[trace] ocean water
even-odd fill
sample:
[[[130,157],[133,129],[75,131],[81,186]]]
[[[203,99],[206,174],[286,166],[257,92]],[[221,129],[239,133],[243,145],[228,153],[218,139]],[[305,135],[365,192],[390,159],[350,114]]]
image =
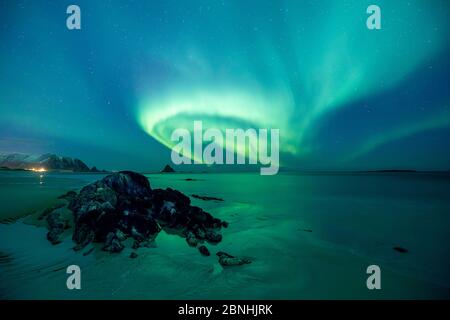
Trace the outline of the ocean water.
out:
[[[189,195],[195,194],[223,198],[223,202],[192,199],[193,204],[201,207],[215,216],[229,222],[229,227],[222,230],[223,241],[216,246],[207,245],[213,255],[203,258],[195,248],[190,248],[182,238],[162,232],[158,235],[155,248],[140,248],[136,259],[129,259],[131,248],[126,248],[121,254],[108,254],[97,250],[86,256],[72,250],[73,244],[69,237],[59,245],[53,246],[46,240],[46,229],[23,223],[22,217],[51,204],[57,196],[69,190],[75,190],[103,176],[98,174],[76,174],[46,173],[41,177],[37,173],[21,172],[0,172],[0,218],[4,223],[0,224],[0,298],[13,299],[286,299],[407,299],[450,298],[450,174],[402,173],[354,173],[281,173],[275,176],[261,176],[256,173],[184,174],[147,174],[153,188],[175,188]],[[244,266],[223,268],[218,264],[215,252],[220,250],[238,256],[249,257],[253,263]],[[80,265],[82,272],[82,290],[67,290],[66,285],[66,267],[71,264]],[[374,264],[381,267],[381,290],[368,290],[366,284],[368,266]],[[397,246],[405,248],[409,251],[403,254],[392,249]]]

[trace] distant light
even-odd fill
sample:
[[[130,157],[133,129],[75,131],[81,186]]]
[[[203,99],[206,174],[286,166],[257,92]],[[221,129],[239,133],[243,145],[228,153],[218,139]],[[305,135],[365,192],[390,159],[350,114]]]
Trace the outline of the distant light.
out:
[[[45,168],[41,167],[39,168],[32,168],[28,169],[34,172],[46,172],[47,170]]]

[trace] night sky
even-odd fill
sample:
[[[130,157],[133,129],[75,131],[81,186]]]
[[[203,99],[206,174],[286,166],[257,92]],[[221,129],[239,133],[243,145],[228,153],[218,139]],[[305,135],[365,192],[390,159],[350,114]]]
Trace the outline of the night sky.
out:
[[[263,1],[238,0],[234,1],[136,1],[17,1],[0,1],[0,152],[44,153],[50,152],[82,159],[88,164],[107,169],[157,170],[170,161],[170,134],[175,128],[192,126],[193,120],[203,120],[210,128],[280,128],[280,160],[282,166],[308,170],[356,170],[390,168],[402,168],[426,170],[450,170],[450,1],[443,0]],[[380,5],[382,14],[382,30],[366,29],[366,9],[370,3]],[[67,30],[66,25],[66,7],[75,3],[81,7],[82,30]]]

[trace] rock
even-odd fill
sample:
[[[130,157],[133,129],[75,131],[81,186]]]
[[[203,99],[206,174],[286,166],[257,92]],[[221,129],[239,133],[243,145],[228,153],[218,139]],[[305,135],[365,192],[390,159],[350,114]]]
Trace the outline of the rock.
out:
[[[133,249],[135,250],[139,248],[140,246],[140,242],[136,240],[133,242],[132,249]]]
[[[224,221],[222,221],[222,227],[227,228],[228,228],[229,224],[228,222]]]
[[[402,247],[396,246],[397,247],[393,247],[393,251],[394,250],[401,253],[407,253],[408,251],[408,250]]]
[[[63,233],[66,227],[66,222],[62,219],[58,210],[55,210],[50,213],[47,216],[46,220],[48,225],[49,231],[47,234],[47,238],[53,245],[57,244],[61,242],[61,236]]]
[[[138,173],[130,171],[121,171],[121,172],[112,174],[105,177],[100,181],[104,184],[109,187],[121,196],[130,198],[134,198],[134,200],[141,199],[147,197],[151,195],[151,189],[149,181],[146,177]]]
[[[219,261],[220,265],[225,266],[237,266],[251,263],[251,261],[249,259],[245,258],[240,258],[232,256],[224,252],[220,251],[216,254],[219,257]]]
[[[148,239],[146,240],[141,243],[140,244],[141,247],[152,248],[156,248],[157,246],[156,241],[153,239]]]
[[[186,242],[187,242],[189,246],[196,247],[199,241],[194,234],[190,231],[188,231],[186,235]]]
[[[87,251],[83,253],[83,256],[86,256],[93,252],[95,249],[95,247],[91,247],[91,248],[87,250]]]
[[[107,251],[113,253],[117,253],[123,250],[124,248],[123,244],[121,242],[118,237],[116,233],[112,232],[111,232],[109,233],[108,234],[104,245],[102,249],[102,250]]]
[[[205,237],[208,242],[213,243],[215,244],[220,242],[222,239],[222,235],[214,230],[210,229],[211,230],[207,230]]]
[[[206,201],[210,201],[212,200],[217,201],[224,201],[223,199],[215,197],[203,196],[197,195],[195,194],[190,195],[194,198],[200,199]]]
[[[176,171],[171,167],[168,165],[166,165],[163,169],[162,171],[161,169],[161,173],[172,173]]]
[[[134,252],[133,251],[130,255],[130,258],[134,259],[138,257],[138,254]]]
[[[199,252],[204,256],[210,256],[210,253],[206,246],[202,245],[198,247]]]
[[[159,227],[155,221],[148,214],[147,209],[151,195],[151,188],[148,179],[141,175],[133,172],[123,171],[109,175],[98,181],[84,187],[79,193],[69,204],[69,208],[73,211],[76,228],[72,239],[79,244],[86,244],[90,242],[88,238],[93,232],[94,236],[92,240],[104,242],[109,233],[118,229],[121,233],[116,234],[121,242],[126,234],[131,235],[133,228],[144,237],[151,233],[153,234],[159,232]]]
[[[73,241],[77,244],[74,248],[75,252],[76,251],[80,250],[90,243],[95,239],[95,232],[86,224],[77,224],[79,225],[75,225],[75,227],[74,232],[72,237]]]
[[[164,189],[152,189],[148,180],[145,176],[129,171],[123,171],[106,176],[102,179],[83,187],[69,202],[68,207],[72,212],[75,226],[72,238],[76,245],[74,249],[79,250],[92,242],[99,242],[104,243],[103,250],[111,252],[120,252],[123,248],[123,241],[128,238],[133,238],[133,248],[145,247],[155,247],[155,239],[161,230],[184,237],[189,246],[196,247],[200,242],[207,241],[215,244],[222,240],[220,229],[229,224],[214,217],[200,208],[191,205],[189,197],[178,191],[170,188]]]
[[[164,190],[162,189],[157,189],[153,191],[152,204],[152,208],[157,218],[168,224],[172,224],[176,223],[176,216],[181,214],[177,214],[177,212],[182,213],[190,209],[190,199],[179,191],[168,188]]]
[[[116,235],[119,241],[123,241],[127,239],[127,235],[125,234],[120,230],[116,230]]]
[[[200,208],[190,205],[190,199],[185,195],[178,191],[168,188],[164,190],[159,189],[153,190],[153,203],[152,207],[153,215],[160,225],[161,227],[179,231],[179,233],[187,235],[187,231],[190,231],[196,234],[195,230],[200,228],[206,231],[210,230],[211,234],[211,238],[218,239],[218,236],[213,236],[214,229],[220,230],[222,221],[215,218]]]
[[[195,236],[199,239],[203,240],[204,239],[206,238],[206,233],[204,229],[200,227],[196,226],[197,227],[194,227]]]
[[[45,209],[44,209],[38,218],[38,220],[42,220],[43,218],[47,217],[47,215],[56,210],[64,206],[64,203],[57,203],[52,206]]]
[[[150,238],[142,241],[138,241],[136,240],[133,242],[132,249],[136,250],[137,249],[141,247],[152,248],[156,248],[157,246],[155,240]]]
[[[58,232],[53,229],[47,233],[47,239],[54,245],[61,243],[61,241],[60,237],[62,233]]]

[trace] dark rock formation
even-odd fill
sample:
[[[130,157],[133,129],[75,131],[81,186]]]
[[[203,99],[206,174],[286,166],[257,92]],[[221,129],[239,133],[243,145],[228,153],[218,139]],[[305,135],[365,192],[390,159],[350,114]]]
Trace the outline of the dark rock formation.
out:
[[[202,245],[198,247],[199,252],[204,256],[210,256],[210,253],[206,246]]]
[[[65,229],[66,225],[65,221],[62,219],[58,210],[55,210],[48,214],[46,218],[48,225],[49,230],[47,234],[47,239],[53,244],[57,244],[61,242],[60,238]]]
[[[121,251],[124,249],[124,245],[122,244],[121,239],[118,233],[120,233],[120,230],[116,230],[115,232],[109,232],[107,236],[103,247],[102,250],[107,251],[112,253],[116,253]]]
[[[134,252],[133,251],[130,255],[130,258],[134,259],[138,257],[138,254]]]
[[[199,240],[195,235],[195,234],[190,231],[187,231],[186,234],[186,242],[187,242],[189,246],[196,247],[199,242]]]
[[[83,256],[86,256],[92,253],[95,249],[96,248],[92,247],[91,248],[87,250],[87,251],[83,253]]]
[[[169,188],[152,190],[147,177],[128,170],[106,176],[100,180],[86,186],[75,196],[71,200],[68,207],[73,213],[75,226],[73,234],[73,239],[76,244],[75,250],[79,250],[91,242],[104,242],[103,250],[110,252],[120,252],[124,248],[122,242],[130,236],[133,240],[133,248],[136,249],[142,246],[152,246],[154,240],[162,227],[166,232],[175,233],[186,238],[187,243],[195,248],[199,242],[219,243],[222,239],[220,232],[221,227],[227,224],[199,208],[190,205],[190,198],[178,191]]]
[[[56,210],[64,206],[64,203],[57,203],[43,210],[41,214],[39,215],[38,220],[41,220],[45,218],[51,213]]]
[[[407,253],[408,251],[408,250],[402,247],[396,246],[397,247],[393,247],[393,251],[394,250],[401,253]]]
[[[69,203],[69,208],[74,214],[75,228],[73,236],[73,240],[79,245],[84,245],[92,241],[105,242],[104,250],[115,252],[121,247],[116,244],[122,240],[115,236],[119,231],[132,236],[138,240],[142,240],[150,234],[155,234],[159,232],[159,228],[155,221],[147,212],[147,208],[150,204],[151,190],[148,180],[143,176],[133,172],[124,171],[107,176],[101,180],[85,186],[73,200]]]
[[[216,254],[219,258],[219,263],[223,266],[237,266],[251,263],[251,261],[249,259],[245,258],[241,258],[235,257],[224,252],[220,251]]]
[[[222,226],[222,221],[214,217],[200,208],[195,206],[190,206],[190,199],[185,195],[179,191],[168,188],[165,190],[158,189],[153,191],[152,206],[153,217],[158,221],[159,225],[167,231],[176,231],[185,237],[190,245],[196,246],[196,240],[201,241],[205,240],[209,242],[216,243],[221,242],[221,235],[219,231]]]
[[[163,168],[164,169],[160,171],[163,173],[172,173],[176,171],[171,167],[168,165],[167,165]]]
[[[0,251],[0,264],[10,264],[13,260],[13,258],[8,254]]]
[[[200,199],[206,201],[214,200],[215,201],[225,201],[221,198],[214,197],[204,196],[197,195],[195,194],[190,195],[194,198]]]

